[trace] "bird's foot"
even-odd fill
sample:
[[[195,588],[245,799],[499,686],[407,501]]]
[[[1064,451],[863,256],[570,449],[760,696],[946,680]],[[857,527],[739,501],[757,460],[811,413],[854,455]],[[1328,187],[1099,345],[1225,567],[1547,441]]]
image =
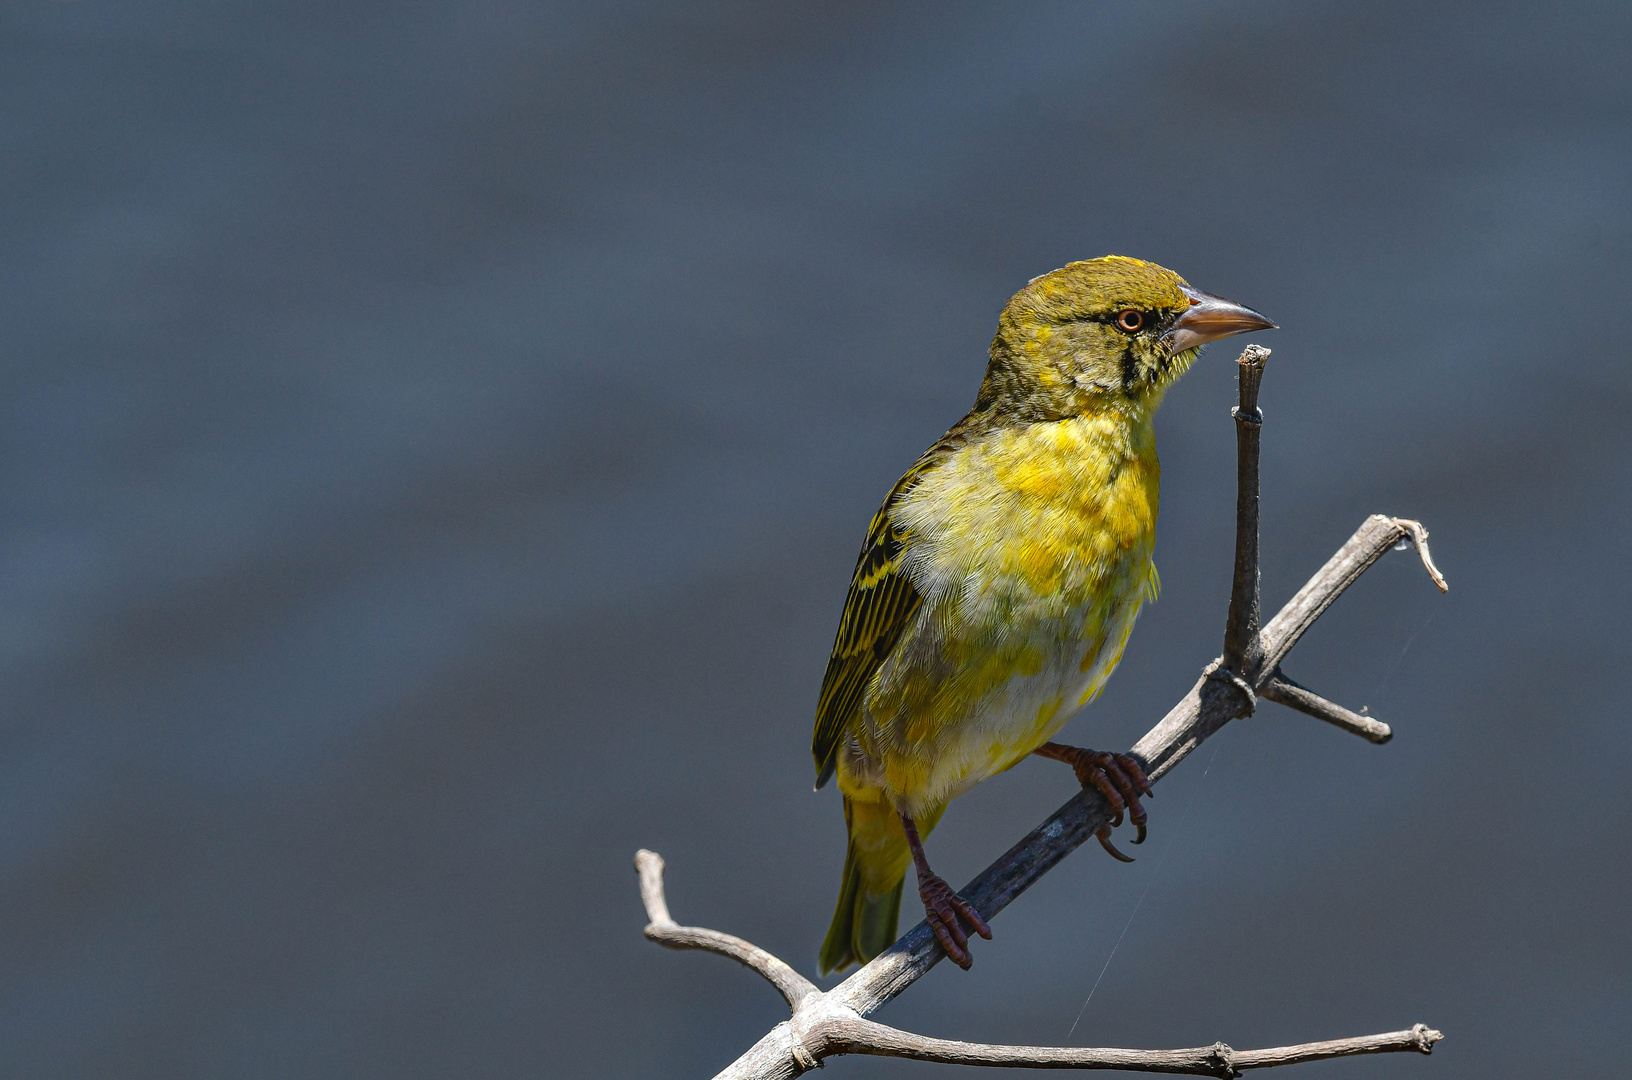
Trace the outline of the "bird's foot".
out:
[[[933,873],[920,874],[918,882],[920,896],[925,908],[927,920],[938,941],[950,959],[966,971],[971,967],[972,959],[967,947],[969,938],[960,924],[960,919],[968,923],[975,933],[988,940],[992,938],[991,930],[974,906],[953,891],[945,880]]]
[[[1113,812],[1112,820],[1098,829],[1095,835],[1108,853],[1121,861],[1132,862],[1132,858],[1121,853],[1111,842],[1111,830],[1122,824],[1124,811],[1137,830],[1133,844],[1143,844],[1147,834],[1147,815],[1139,800],[1139,794],[1154,796],[1149,782],[1137,760],[1127,755],[1102,752],[1054,743],[1046,743],[1036,751],[1039,755],[1070,764],[1083,788],[1092,787],[1102,795]]]

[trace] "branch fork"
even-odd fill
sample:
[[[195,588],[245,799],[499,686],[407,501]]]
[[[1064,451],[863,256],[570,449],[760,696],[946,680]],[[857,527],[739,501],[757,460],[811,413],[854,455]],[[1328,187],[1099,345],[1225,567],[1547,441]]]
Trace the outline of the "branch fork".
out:
[[[789,1080],[839,1054],[868,1054],[956,1064],[1037,1068],[1110,1069],[1233,1078],[1248,1070],[1361,1054],[1410,1051],[1428,1054],[1442,1034],[1421,1024],[1396,1032],[1240,1052],[1221,1042],[1205,1047],[1169,1050],[991,1045],[929,1038],[866,1019],[946,956],[923,921],[890,948],[826,993],[783,961],[747,941],[718,931],[676,924],[669,914],[663,888],[663,859],[644,849],[634,857],[651,940],[672,949],[701,949],[730,957],[767,979],[785,998],[792,1012],[715,1080]],[[1130,750],[1153,783],[1230,720],[1252,715],[1260,699],[1275,701],[1381,745],[1393,736],[1387,724],[1329,701],[1286,676],[1280,666],[1307,630],[1360,575],[1391,549],[1414,547],[1436,588],[1449,591],[1427,548],[1427,530],[1417,521],[1371,515],[1287,604],[1262,628],[1259,619],[1258,468],[1262,415],[1256,399],[1269,351],[1252,344],[1240,356],[1240,405],[1232,411],[1237,427],[1238,465],[1237,535],[1232,586],[1222,654],[1205,667],[1194,687]],[[1086,787],[979,875],[961,893],[988,921],[1112,818],[1109,808],[1096,790]]]

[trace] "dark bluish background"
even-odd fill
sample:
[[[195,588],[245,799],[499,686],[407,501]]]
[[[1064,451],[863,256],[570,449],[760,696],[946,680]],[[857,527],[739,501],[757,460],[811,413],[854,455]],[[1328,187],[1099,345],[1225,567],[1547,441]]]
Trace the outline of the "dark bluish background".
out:
[[[690,1077],[711,1075],[785,1014],[770,988],[718,958],[666,953],[645,942],[630,860],[638,845],[664,853],[676,917],[744,934],[810,972],[837,888],[844,838],[836,793],[811,794],[810,715],[858,543],[889,483],[972,401],[1000,305],[1033,274],[1109,251],[1151,258],[1281,321],[1265,386],[1265,600],[1272,610],[1372,511],[1423,518],[1453,590],[1439,598],[1410,554],[1390,555],[1329,613],[1287,666],[1298,679],[1396,726],[1379,748],[1273,705],[1222,732],[1159,789],[1151,841],[1131,868],[1084,849],[1003,915],[968,975],[944,964],[880,1016],[933,1035],[1042,1043],[1254,1046],[1433,1024],[1448,1034],[1436,1053],[1302,1067],[1299,1077],[1482,1078],[1611,1074],[1632,1024],[1628,659],[1632,233],[1632,9],[1623,4],[675,4],[79,2],[0,2],[0,1072],[9,1077]],[[1218,646],[1228,588],[1233,500],[1233,344],[1215,347],[1171,396],[1157,426],[1167,475],[1158,558],[1165,584],[1107,694],[1063,736],[1098,747],[1126,747],[1182,694]],[[961,884],[1072,792],[1069,770],[1035,761],[958,802],[929,844],[938,870]],[[951,1068],[847,1058],[829,1067],[843,1076],[954,1076]]]

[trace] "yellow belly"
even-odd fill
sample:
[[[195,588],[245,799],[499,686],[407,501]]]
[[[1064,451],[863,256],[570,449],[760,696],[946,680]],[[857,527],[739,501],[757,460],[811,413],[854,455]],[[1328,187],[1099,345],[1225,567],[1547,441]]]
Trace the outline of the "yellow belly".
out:
[[[912,533],[907,563],[925,604],[870,685],[854,746],[840,758],[840,787],[855,798],[886,799],[910,814],[938,806],[1025,757],[1098,693],[1119,661],[1139,608],[1154,591],[1153,545],[1159,471],[1148,423],[1130,425],[1118,417],[1087,417],[996,433],[936,471],[897,508]]]

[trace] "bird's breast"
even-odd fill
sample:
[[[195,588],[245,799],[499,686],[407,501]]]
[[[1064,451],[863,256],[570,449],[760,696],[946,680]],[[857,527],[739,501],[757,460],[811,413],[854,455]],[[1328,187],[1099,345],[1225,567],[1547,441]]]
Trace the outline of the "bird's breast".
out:
[[[916,538],[910,564],[919,588],[926,598],[954,587],[971,601],[984,600],[1000,613],[1008,605],[1060,612],[1088,606],[1132,564],[1148,562],[1158,510],[1160,469],[1148,423],[1131,424],[1119,417],[1087,417],[998,431],[967,447],[915,489],[896,511]]]
[[[1149,431],[1103,420],[1079,419],[993,433],[929,474],[894,510],[912,537],[906,561],[924,603],[912,629],[882,668],[868,699],[870,755],[883,764],[884,786],[902,797],[942,798],[1009,766],[1048,738],[1102,687],[1120,657],[1135,615],[1155,581],[1150,558],[1157,512],[1159,469]]]

